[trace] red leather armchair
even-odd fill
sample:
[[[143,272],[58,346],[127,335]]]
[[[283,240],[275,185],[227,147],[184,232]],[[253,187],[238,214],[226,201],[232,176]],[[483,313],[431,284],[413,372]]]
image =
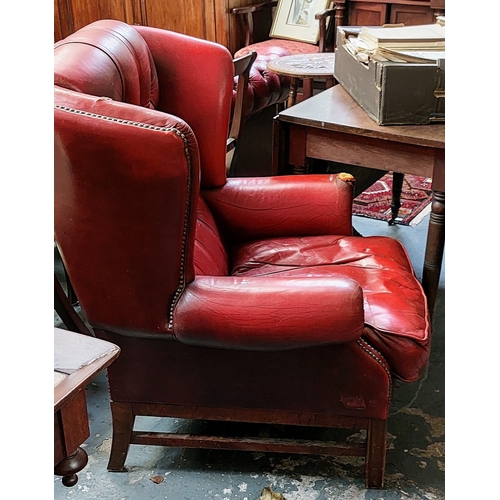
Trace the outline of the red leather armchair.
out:
[[[119,345],[122,355],[108,370],[113,426],[113,441],[108,470],[123,471],[129,445],[141,444],[327,454],[346,453],[346,448],[325,443],[152,433],[133,428],[137,415],[359,429],[367,429],[366,445],[352,447],[350,454],[366,457],[366,486],[383,486],[388,414],[392,378],[416,381],[428,361],[430,330],[426,300],[401,243],[386,237],[353,237],[351,223],[352,177],[347,174],[235,178],[226,178],[225,159],[233,80],[233,60],[223,46],[166,31],[111,21],[97,21],[56,44],[54,101],[55,153],[55,239],[85,316],[98,337]]]

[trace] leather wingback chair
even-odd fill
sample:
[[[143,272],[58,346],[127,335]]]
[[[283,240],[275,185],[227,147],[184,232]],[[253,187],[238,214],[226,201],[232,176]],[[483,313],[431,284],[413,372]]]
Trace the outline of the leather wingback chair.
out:
[[[346,453],[345,446],[288,440],[282,441],[145,432],[133,427],[137,415],[209,420],[367,429],[366,444],[353,446],[351,454],[366,457],[366,486],[383,486],[388,417],[392,379],[415,381],[426,365],[431,341],[427,302],[403,246],[393,238],[352,236],[351,216],[353,180],[349,174],[226,178],[225,160],[234,70],[231,54],[221,45],[162,30],[107,20],[95,22],[55,45],[54,127],[55,153],[55,240],[87,320],[97,336],[121,347],[121,356],[108,370],[113,428],[113,439],[108,470],[123,471],[130,444],[327,454]]]

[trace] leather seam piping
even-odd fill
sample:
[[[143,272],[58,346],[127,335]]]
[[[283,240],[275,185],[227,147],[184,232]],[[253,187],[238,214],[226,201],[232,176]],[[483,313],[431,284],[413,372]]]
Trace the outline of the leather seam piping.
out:
[[[359,338],[356,342],[362,349],[379,363],[386,372],[389,378],[389,402],[392,397],[392,378],[390,370],[385,360],[380,352],[379,352],[363,340]]]

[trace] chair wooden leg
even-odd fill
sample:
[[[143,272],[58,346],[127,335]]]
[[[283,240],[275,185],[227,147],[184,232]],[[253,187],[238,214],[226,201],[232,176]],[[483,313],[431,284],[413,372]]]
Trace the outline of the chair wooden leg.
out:
[[[107,468],[109,471],[118,472],[126,470],[124,466],[130,444],[135,418],[132,409],[132,405],[128,403],[111,402],[111,408],[113,428],[113,435],[110,456]]]
[[[313,79],[309,78],[303,79],[302,85],[303,91],[302,101],[303,100],[305,100],[309,98],[313,95]]]
[[[367,437],[367,441],[365,473],[365,486],[369,488],[379,489],[384,487],[384,480],[387,440],[387,420],[371,419],[368,426]]]
[[[294,77],[291,80],[289,94],[287,101],[287,108],[289,108],[296,104],[297,98],[298,83],[298,79]]]
[[[55,273],[54,274],[54,308],[57,313],[64,324],[69,330],[75,332],[90,336],[96,336],[89,329],[80,317],[72,305],[70,300],[64,291]]]
[[[75,292],[68,274],[65,268],[64,267],[64,272],[66,281],[67,289],[67,294],[70,304],[74,306],[78,305],[78,299]]]

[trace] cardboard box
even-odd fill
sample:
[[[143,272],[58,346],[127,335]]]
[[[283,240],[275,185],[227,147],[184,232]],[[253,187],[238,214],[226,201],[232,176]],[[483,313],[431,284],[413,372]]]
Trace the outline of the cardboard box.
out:
[[[445,71],[445,60],[441,59],[431,63],[388,62],[379,62],[370,60],[366,63],[361,62],[345,48],[344,43],[348,35],[357,36],[361,27],[337,27],[337,43],[335,51],[334,77],[353,98],[367,113],[374,120],[380,125],[402,125],[425,124],[444,121],[445,103],[444,93]]]

